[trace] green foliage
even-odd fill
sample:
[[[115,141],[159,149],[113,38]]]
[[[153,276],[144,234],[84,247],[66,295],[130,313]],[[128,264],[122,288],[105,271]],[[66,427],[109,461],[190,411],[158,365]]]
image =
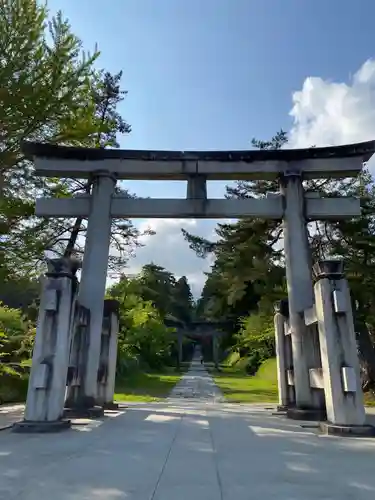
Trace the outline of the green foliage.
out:
[[[149,367],[156,368],[162,366],[162,364],[169,360],[171,339],[169,329],[165,327],[159,313],[150,302],[145,302],[140,299],[135,303],[131,309],[121,308],[121,318],[127,329],[121,329],[124,341],[130,351],[141,358]]]
[[[109,291],[109,295],[120,302],[120,326],[118,360],[118,373],[121,375],[143,364],[153,368],[157,368],[166,363],[170,362],[172,338],[170,330],[164,324],[162,314],[155,306],[151,300],[145,300],[142,295],[145,291],[145,282],[141,279],[128,279],[124,276]],[[148,293],[155,291],[147,289]]]
[[[131,127],[118,112],[117,108],[123,100],[127,92],[121,89],[122,72],[114,75],[104,71],[94,72],[91,91],[94,104],[94,112],[97,122],[97,130],[94,136],[88,137],[84,145],[100,148],[119,148],[118,138],[118,134],[127,134],[131,131]],[[112,245],[116,248],[116,252],[111,252],[109,259],[109,267],[111,271],[117,271],[124,266],[135,248],[141,246],[138,237],[141,233],[129,220],[119,219],[112,219],[111,238]],[[62,221],[55,223],[49,245],[56,254],[67,256],[74,254],[79,256],[84,250],[82,241],[78,238],[86,233],[86,221],[80,217],[72,221]],[[90,193],[92,189],[92,182],[90,178],[87,182],[71,180],[68,186],[65,179],[59,186],[60,193],[53,192],[55,196],[69,197],[74,193]],[[132,197],[127,190],[116,186],[117,194]],[[142,234],[153,234],[152,231],[147,230]],[[70,232],[69,239],[65,236]]]
[[[152,263],[144,266],[143,267],[139,277],[140,293],[143,299],[151,302],[164,318],[169,313],[173,314],[173,294],[176,284],[176,280],[173,274],[161,267]]]
[[[42,179],[34,175],[34,164],[22,154],[20,146],[23,141],[36,141],[75,146],[102,147],[118,147],[117,135],[130,133],[130,126],[118,112],[117,108],[127,93],[120,88],[122,73],[113,74],[96,68],[99,52],[95,49],[92,54],[83,51],[81,40],[73,33],[69,23],[59,11],[55,17],[50,17],[46,4],[33,0],[10,1],[0,2],[0,121],[2,125],[0,135],[0,281],[4,282],[0,297],[9,307],[1,307],[1,369],[4,390],[9,390],[14,378],[21,379],[30,360],[34,332],[29,320],[36,321],[39,288],[38,277],[44,270],[46,252],[56,256],[83,252],[81,237],[85,235],[86,225],[82,219],[42,219],[34,217],[35,196],[67,198],[80,193],[89,193],[92,187],[90,181],[49,178]],[[116,255],[110,258],[110,269],[118,271],[138,244],[139,231],[128,220],[112,221],[112,244],[116,249]],[[21,311],[29,317],[24,320]]]
[[[31,220],[35,195],[43,186],[41,181],[33,177],[32,166],[19,149],[22,140],[35,140],[57,142],[79,142],[96,131],[97,125],[94,113],[94,104],[90,96],[92,66],[98,55],[98,51],[92,55],[81,53],[81,41],[71,32],[69,24],[60,13],[49,21],[46,7],[33,0],[0,2],[0,48],[2,61],[0,71],[0,120],[2,127],[0,138],[0,203],[2,247],[0,268],[5,272],[11,270],[15,275],[23,270],[23,265],[33,256],[39,255],[42,250],[36,233],[30,238],[33,224]],[[25,225],[26,218],[31,221]]]
[[[214,379],[216,383],[223,392],[226,399],[231,402],[238,403],[254,403],[277,402],[278,398],[276,363],[276,359],[272,358],[267,360],[261,364],[258,371],[255,376],[249,377],[243,370],[238,369],[237,365],[233,368],[225,367],[218,373],[214,373]]]
[[[183,276],[176,281],[173,292],[172,297],[173,302],[172,307],[173,312],[176,317],[186,324],[189,324],[192,319],[194,305],[192,293],[186,276]]]
[[[174,275],[162,267],[152,263],[143,266],[142,270],[137,279],[139,293],[144,301],[150,301],[159,312],[164,320],[167,317],[173,317],[178,321],[185,323],[191,322],[194,307],[192,294],[186,277],[183,276],[177,280]]]
[[[0,398],[0,402],[7,402],[23,399],[27,385],[27,368],[31,355],[33,343],[35,336],[35,330],[30,323],[22,314],[20,310],[7,307],[0,302]]]
[[[120,327],[118,361],[118,372],[120,376],[142,366],[147,366],[155,369],[165,365],[173,364],[173,356],[175,352],[176,337],[174,333],[174,328],[168,328],[165,323],[166,319],[174,318],[175,322],[190,322],[193,307],[191,291],[185,276],[177,280],[173,274],[161,267],[153,264],[144,265],[138,277],[129,279],[124,275],[108,292],[109,296],[117,299],[120,303]]]
[[[267,359],[275,355],[274,332],[273,316],[262,313],[256,313],[242,319],[242,325],[239,332],[236,336],[237,342],[235,348],[240,354],[241,357],[247,357],[247,372],[254,375],[262,362]]]
[[[1,56],[0,79],[0,121],[1,125],[0,142],[0,280],[11,276],[39,275],[44,266],[45,251],[58,255],[82,254],[82,237],[86,230],[86,223],[81,219],[40,219],[34,217],[35,196],[60,197],[69,197],[79,193],[90,193],[91,182],[53,178],[41,179],[33,175],[33,164],[22,153],[20,147],[21,141],[30,140],[76,146],[101,147],[118,147],[117,134],[130,133],[130,126],[116,110],[126,94],[120,87],[122,73],[112,74],[95,68],[99,55],[96,49],[91,55],[83,51],[81,41],[72,31],[69,24],[60,11],[54,18],[50,17],[46,6],[36,0],[2,1],[0,7],[0,46]],[[114,220],[112,227],[112,245],[117,251],[109,258],[110,269],[118,271],[138,244],[139,231],[127,220]]]
[[[39,280],[31,280],[26,277],[24,277],[17,279],[12,279],[12,277],[8,276],[6,281],[3,282],[0,291],[0,302],[3,302],[7,306],[14,309],[20,309],[29,318],[35,321],[37,316],[37,304],[39,303],[40,285]]]
[[[115,401],[137,401],[150,402],[162,400],[168,396],[173,388],[179,380],[181,375],[163,368],[163,373],[154,372],[134,371],[127,373],[125,377],[118,377],[116,386]]]

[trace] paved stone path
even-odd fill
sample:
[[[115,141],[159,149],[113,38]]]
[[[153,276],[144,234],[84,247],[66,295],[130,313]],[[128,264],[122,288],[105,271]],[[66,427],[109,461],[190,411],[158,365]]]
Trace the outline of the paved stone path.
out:
[[[212,378],[200,361],[201,360],[200,351],[197,351],[189,370],[181,379],[172,391],[169,399],[168,400],[171,404],[177,399],[182,398],[192,400],[198,400],[202,402],[220,402],[224,400],[222,393],[215,384]]]
[[[345,439],[319,436],[315,430],[274,415],[262,405],[236,405],[216,403],[220,395],[206,371],[194,362],[191,370],[171,395],[167,403],[133,404],[117,412],[109,412],[99,421],[80,421],[70,430],[58,435],[18,435],[6,430],[0,433],[0,500],[36,500],[44,497],[59,500],[247,500],[253,499],[313,500],[372,500],[375,496],[375,476],[374,472],[375,440]]]

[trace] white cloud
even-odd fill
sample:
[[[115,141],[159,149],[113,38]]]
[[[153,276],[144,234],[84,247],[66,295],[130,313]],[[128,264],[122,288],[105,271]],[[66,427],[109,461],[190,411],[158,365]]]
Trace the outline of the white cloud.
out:
[[[293,126],[291,130],[289,147],[327,146],[364,141],[375,138],[375,61],[369,60],[346,82],[336,82],[324,80],[318,77],[308,77],[303,83],[301,90],[295,91],[292,95],[293,104],[290,113],[293,119]],[[211,239],[215,238],[214,229],[218,221],[151,219],[141,223],[141,229],[149,226],[156,231],[157,235],[143,237],[144,248],[139,249],[135,258],[129,262],[129,273],[138,272],[143,265],[152,261],[166,268],[178,276],[187,275],[195,295],[199,295],[205,279],[203,272],[209,269],[210,261],[197,258],[181,235],[180,227],[182,227],[193,233]]]
[[[348,83],[328,81],[318,77],[308,77],[304,82],[301,90],[294,92],[292,96],[293,106],[290,112],[294,122],[290,135],[290,147],[296,147],[325,146],[352,143],[369,140],[375,138],[375,60],[368,60],[362,66],[350,79]]]
[[[183,275],[187,276],[189,282],[195,297],[199,297],[203,285],[205,280],[204,272],[209,270],[211,263],[211,259],[202,259],[197,257],[183,237],[181,231],[181,227],[196,235],[202,236],[211,240],[215,239],[215,229],[217,221],[205,220],[181,219],[147,219],[138,225],[141,231],[149,227],[157,233],[152,236],[146,235],[141,237],[140,240],[145,246],[137,250],[136,258],[130,260],[127,272],[131,274],[139,272],[142,266],[151,262],[164,267],[178,277]]]

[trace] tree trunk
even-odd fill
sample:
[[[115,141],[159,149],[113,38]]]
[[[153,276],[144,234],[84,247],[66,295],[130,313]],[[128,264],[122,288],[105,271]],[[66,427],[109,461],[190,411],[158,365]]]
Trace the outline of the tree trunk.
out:
[[[75,221],[74,225],[71,232],[67,245],[64,252],[64,257],[71,257],[78,238],[83,219],[82,217],[78,217]],[[86,185],[85,188],[85,193],[90,194],[91,187],[92,183],[90,180]]]

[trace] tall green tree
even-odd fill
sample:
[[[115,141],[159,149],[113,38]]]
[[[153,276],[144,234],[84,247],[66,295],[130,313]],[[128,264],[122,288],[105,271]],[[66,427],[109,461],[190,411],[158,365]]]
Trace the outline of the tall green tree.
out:
[[[108,72],[101,71],[94,74],[98,81],[93,81],[93,98],[95,105],[95,114],[100,125],[95,135],[87,140],[83,145],[98,148],[119,148],[118,136],[130,133],[131,127],[118,111],[118,107],[127,95],[127,91],[121,89],[122,72],[114,75]],[[57,255],[69,256],[73,255],[81,257],[84,251],[84,238],[87,227],[87,221],[81,217],[74,219],[54,221],[48,233],[44,230],[46,248]],[[138,238],[141,234],[131,221],[127,219],[113,219],[111,230],[111,248],[109,258],[109,270],[118,274],[126,264],[128,259],[137,247],[142,246]],[[64,196],[69,196],[73,194],[90,194],[93,186],[91,179],[85,181],[73,179],[69,181],[68,186],[66,180],[62,181],[59,187]],[[116,193],[124,196],[135,197],[120,185],[116,185]],[[142,234],[154,234],[153,231],[147,229]],[[41,223],[46,225],[46,220]]]
[[[161,314],[151,301],[142,299],[142,284],[139,279],[129,279],[124,276],[109,290],[108,295],[118,300],[120,304],[120,328],[119,339],[118,372],[121,375],[133,367],[134,369],[134,363],[147,363],[148,366],[155,368],[170,361],[171,351],[171,347],[174,341],[170,330],[164,325],[163,318]]]
[[[92,188],[90,184],[67,180],[37,178],[33,174],[33,165],[23,155],[19,144],[25,140],[94,147],[117,147],[116,134],[129,132],[130,127],[118,113],[116,107],[124,95],[120,87],[121,74],[114,75],[94,69],[100,52],[95,49],[91,55],[82,50],[82,44],[60,11],[55,17],[50,17],[47,7],[36,0],[8,0],[0,3],[0,119],[1,127],[0,138],[0,279],[24,274],[39,274],[46,250],[62,255],[82,250],[82,241],[77,236],[84,235],[85,227],[80,221],[68,220],[37,219],[33,215],[36,196],[69,197],[76,193],[87,192]],[[129,221],[114,221],[113,244],[116,253],[115,266],[124,262],[128,255],[127,244],[131,251],[137,243],[138,232]]]
[[[194,304],[192,292],[186,276],[182,276],[177,280],[175,284],[172,298],[173,300],[173,311],[175,316],[183,322],[188,324],[192,319]]]
[[[146,302],[150,302],[164,320],[167,316],[188,324],[192,318],[194,307],[194,302],[189,283],[185,275],[178,279],[170,272],[164,268],[153,263],[143,265],[143,267],[138,276],[130,280],[124,274],[120,279],[117,284],[113,285],[112,291],[122,286],[122,283],[132,283],[132,287],[136,286],[138,295]]]
[[[0,7],[0,121],[2,125],[0,135],[0,190],[1,268],[4,275],[8,267],[15,273],[21,268],[21,264],[34,254],[37,245],[35,237],[32,241],[22,241],[22,234],[26,226],[24,219],[33,215],[34,196],[41,190],[43,183],[33,177],[32,165],[24,157],[20,149],[21,140],[55,141],[57,136],[61,142],[81,139],[94,133],[97,128],[94,112],[94,104],[90,96],[93,64],[99,55],[96,50],[93,55],[81,53],[81,42],[71,31],[69,24],[60,13],[48,23],[48,9],[37,1],[27,0],[1,2]]]
[[[101,148],[111,147],[116,149],[120,146],[118,142],[118,134],[127,134],[131,131],[131,127],[124,119],[117,110],[118,105],[122,102],[127,92],[121,89],[121,82],[122,72],[113,75],[108,72],[102,71],[98,73],[98,81],[93,90],[93,98],[95,105],[95,114],[99,121],[100,127],[93,138],[92,147]],[[134,227],[129,220],[112,220],[112,241],[116,248],[116,265],[120,266],[125,263],[127,255],[126,244],[131,244],[132,240],[137,243],[138,232]],[[66,257],[76,253],[83,253],[82,243],[77,249],[78,237],[86,232],[86,223],[82,217],[78,217],[74,222],[63,254]],[[85,182],[79,182],[77,188],[78,192],[90,193],[92,188],[92,183],[91,179]],[[127,191],[117,188],[117,193],[128,194]],[[52,246],[56,246],[56,242],[52,242]]]
[[[176,283],[176,280],[174,275],[162,267],[153,263],[143,266],[139,279],[141,284],[141,293],[144,300],[151,301],[159,312],[161,313],[162,317],[169,313],[171,314],[173,309],[172,302],[172,298]]]

